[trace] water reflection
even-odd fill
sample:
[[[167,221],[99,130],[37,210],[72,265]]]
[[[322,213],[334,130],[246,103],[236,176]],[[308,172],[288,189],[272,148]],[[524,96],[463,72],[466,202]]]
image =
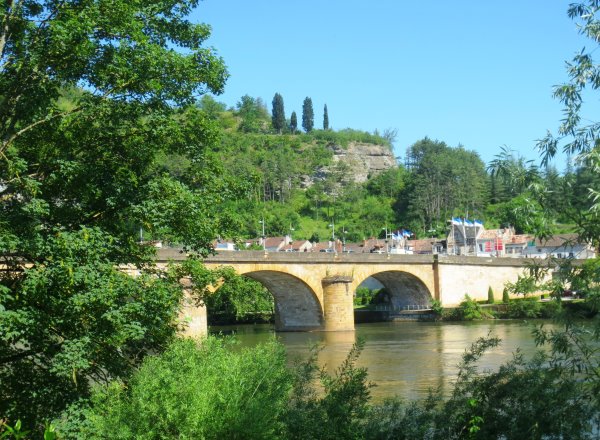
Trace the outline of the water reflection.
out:
[[[317,344],[324,346],[319,355],[319,363],[330,372],[334,371],[344,359],[358,336],[365,340],[365,347],[358,364],[368,368],[370,380],[377,385],[371,392],[377,402],[388,396],[398,395],[406,399],[416,399],[426,397],[430,389],[440,388],[447,391],[457,374],[457,366],[465,350],[477,339],[489,335],[496,336],[502,339],[501,346],[486,354],[480,364],[481,368],[493,370],[511,358],[517,346],[527,355],[534,354],[535,345],[531,332],[532,326],[519,321],[457,323],[406,322],[363,324],[357,326],[354,332],[275,333],[270,326],[256,325],[229,327],[214,327],[212,331],[226,330],[236,332],[243,346],[252,346],[276,336],[286,347],[290,357],[306,357],[310,346]]]

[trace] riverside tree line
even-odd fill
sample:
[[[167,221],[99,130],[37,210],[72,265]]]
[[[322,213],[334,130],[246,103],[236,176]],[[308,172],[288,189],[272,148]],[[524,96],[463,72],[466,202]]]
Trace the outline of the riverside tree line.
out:
[[[293,203],[310,218],[337,215],[352,198],[376,211],[382,199],[388,201],[381,215],[402,215],[394,209],[404,188],[413,188],[414,211],[405,221],[422,222],[425,229],[448,207],[414,196],[422,185],[410,181],[429,169],[418,164],[431,158],[426,152],[473,154],[428,140],[415,144],[407,165],[342,195],[340,189],[306,192],[306,199],[296,198],[294,181],[274,157],[270,176],[253,162],[236,172],[226,153],[247,151],[267,159],[266,151],[292,151],[304,166],[328,161],[324,146],[334,135],[336,142],[386,138],[352,131],[313,130],[304,137],[265,136],[263,120],[241,117],[242,108],[216,116],[195,99],[205,91],[221,93],[228,75],[223,59],[205,45],[211,28],[186,19],[198,1],[89,1],[9,0],[0,9],[0,337],[0,437],[14,438],[316,438],[590,438],[598,432],[600,384],[597,351],[598,321],[583,329],[566,320],[564,332],[537,332],[538,343],[550,343],[550,350],[527,362],[519,356],[497,372],[478,375],[474,364],[484,350],[498,344],[493,338],[477,342],[465,356],[462,370],[450,396],[433,396],[425,402],[370,404],[367,372],[354,364],[361,348],[360,342],[333,376],[320,371],[313,357],[290,368],[281,347],[275,343],[242,352],[231,350],[227,340],[185,341],[177,337],[182,277],[192,277],[199,302],[207,296],[205,287],[228,274],[208,271],[200,263],[216,236],[234,236],[244,224],[244,206]],[[583,127],[578,116],[581,88],[597,88],[598,71],[584,51],[574,60],[570,83],[556,90],[569,116],[556,135],[542,142],[548,158],[555,153],[561,137],[567,137],[567,149],[580,157],[577,171],[593,180],[599,167],[596,126]],[[509,178],[524,184],[520,197],[535,199],[541,226],[552,207],[545,204],[546,174],[521,171],[520,160],[501,157],[494,166],[498,198],[513,191]],[[138,243],[139,226],[146,232],[183,245],[191,254],[187,261],[158,274],[152,266],[153,250]],[[597,236],[597,189],[590,184],[591,197],[581,196],[582,209],[572,223],[582,235]],[[566,269],[559,283],[581,283],[587,290],[590,307],[598,309],[598,270]],[[582,22],[582,32],[598,41],[597,2],[591,0],[570,7],[570,15]],[[479,199],[448,195],[464,205],[451,208],[475,210]],[[141,274],[134,279],[118,270],[119,265],[131,265]],[[309,153],[302,141],[322,146]],[[449,171],[440,171],[436,186]],[[400,182],[391,187],[385,178]],[[323,393],[314,385],[320,379]]]

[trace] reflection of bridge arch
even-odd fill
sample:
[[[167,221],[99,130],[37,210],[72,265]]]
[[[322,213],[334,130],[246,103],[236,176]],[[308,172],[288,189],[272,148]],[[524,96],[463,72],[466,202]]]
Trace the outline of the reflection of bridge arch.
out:
[[[379,272],[373,273],[368,276],[355,280],[355,288],[368,278],[372,277],[381,283],[389,293],[391,302],[394,308],[400,308],[411,305],[430,305],[433,298],[432,294],[427,286],[420,278],[413,274],[408,272],[395,270],[388,270]]]
[[[323,311],[319,300],[311,287],[301,279],[288,273],[270,270],[250,270],[240,274],[260,282],[273,295],[275,302],[275,326],[277,330],[302,331],[321,329],[323,324]]]

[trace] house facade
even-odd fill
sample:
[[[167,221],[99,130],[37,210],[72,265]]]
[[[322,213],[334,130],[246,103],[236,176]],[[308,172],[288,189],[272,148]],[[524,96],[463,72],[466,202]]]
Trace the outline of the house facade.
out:
[[[596,252],[591,244],[579,239],[578,234],[557,234],[549,238],[542,240],[538,239],[530,241],[524,252],[524,256],[530,258],[569,258],[580,259],[595,258]]]

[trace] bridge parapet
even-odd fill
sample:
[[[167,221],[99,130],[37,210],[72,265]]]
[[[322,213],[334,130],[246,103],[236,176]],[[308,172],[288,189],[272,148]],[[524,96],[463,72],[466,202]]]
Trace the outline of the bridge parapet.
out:
[[[433,255],[412,255],[390,254],[352,253],[340,253],[302,252],[275,252],[253,251],[222,251],[209,256],[205,260],[206,262],[226,264],[226,263],[265,262],[288,263],[311,263],[320,264],[343,263],[381,263],[392,262],[408,264],[429,264],[433,263]],[[157,261],[182,260],[186,258],[186,254],[177,248],[163,248],[158,250],[157,257]]]

